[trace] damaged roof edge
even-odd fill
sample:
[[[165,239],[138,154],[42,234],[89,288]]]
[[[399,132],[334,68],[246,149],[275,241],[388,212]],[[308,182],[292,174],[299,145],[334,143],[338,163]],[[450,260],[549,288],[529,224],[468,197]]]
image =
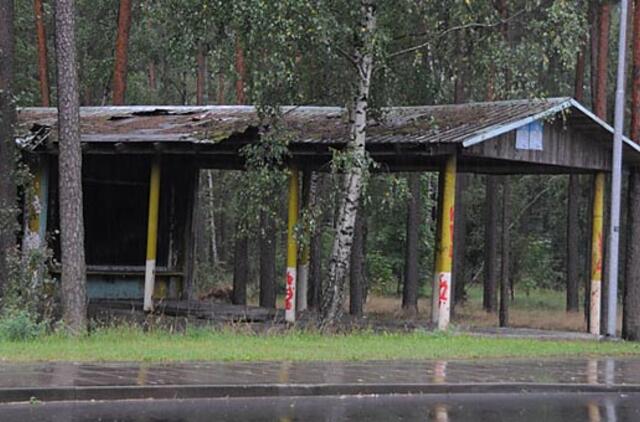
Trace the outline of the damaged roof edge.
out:
[[[600,126],[612,134],[614,134],[614,128],[594,114],[576,100],[572,98],[567,98],[566,100],[544,111],[526,118],[522,119],[516,121],[502,126],[491,128],[481,133],[467,139],[462,143],[464,148],[479,144],[488,140],[524,126],[537,120],[543,119],[552,115],[573,107],[588,117]],[[625,136],[623,136],[623,142],[637,152],[640,152],[640,146],[635,143]]]
[[[566,97],[566,100],[548,109],[534,115],[500,126],[490,128],[483,132],[473,136],[463,141],[462,145],[465,148],[476,145],[526,125],[534,121],[539,120],[558,113],[572,106],[572,99]]]

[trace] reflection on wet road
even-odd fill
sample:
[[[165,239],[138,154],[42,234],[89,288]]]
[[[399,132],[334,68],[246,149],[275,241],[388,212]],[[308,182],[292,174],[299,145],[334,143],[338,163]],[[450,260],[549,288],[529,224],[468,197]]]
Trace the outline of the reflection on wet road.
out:
[[[270,398],[175,400],[74,403],[18,404],[0,405],[0,420],[27,422],[35,421],[76,422],[92,421],[161,422],[268,421],[422,421],[453,422],[457,421],[488,422],[508,421],[543,422],[630,422],[640,420],[640,394],[458,394],[453,395],[354,397]]]

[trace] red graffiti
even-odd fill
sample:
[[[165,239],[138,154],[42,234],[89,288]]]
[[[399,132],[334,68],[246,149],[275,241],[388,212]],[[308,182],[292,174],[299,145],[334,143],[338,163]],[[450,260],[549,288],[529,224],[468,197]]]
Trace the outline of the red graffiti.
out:
[[[449,252],[449,258],[453,258],[454,233],[454,219],[455,213],[454,208],[452,205],[449,210],[449,226],[450,234],[449,232],[450,237]]]
[[[597,250],[594,252],[596,256],[596,261],[595,265],[594,274],[601,274],[602,272],[602,258],[603,244],[602,233],[598,234],[597,246]]]
[[[292,273],[291,272],[287,272],[286,286],[285,305],[285,310],[292,310],[293,306],[294,289],[293,288],[294,278]]]
[[[448,281],[445,276],[443,272],[439,276],[439,305],[440,307],[448,301],[448,292],[449,286]]]

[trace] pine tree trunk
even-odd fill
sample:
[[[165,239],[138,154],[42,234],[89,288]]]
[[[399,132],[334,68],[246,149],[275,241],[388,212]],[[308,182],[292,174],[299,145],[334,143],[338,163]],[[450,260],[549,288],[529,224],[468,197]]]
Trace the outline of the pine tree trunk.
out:
[[[579,199],[580,195],[579,176],[575,174],[571,174],[569,178],[567,198],[567,251],[566,284],[566,310],[569,312],[575,312],[579,311],[579,216]]]
[[[418,297],[419,275],[418,267],[419,259],[420,210],[420,173],[409,173],[408,179],[409,193],[407,204],[406,237],[405,260],[405,271],[402,301],[402,307],[404,311],[410,315],[418,313]]]
[[[212,170],[207,170],[208,204],[209,211],[208,215],[209,219],[210,241],[211,261],[214,266],[218,265],[219,261],[217,242],[217,237],[215,212],[215,208],[214,191]]]
[[[356,50],[353,57],[357,70],[357,90],[350,113],[350,134],[345,153],[350,154],[351,158],[351,166],[345,170],[341,192],[343,195],[340,201],[337,224],[329,265],[329,272],[322,300],[320,327],[324,329],[331,329],[340,318],[343,312],[344,288],[345,282],[349,269],[349,258],[353,242],[355,219],[362,192],[363,178],[366,167],[366,158],[365,149],[367,118],[371,74],[373,67],[373,37],[376,31],[375,2],[371,0],[360,0],[361,12],[361,20],[356,36],[361,39],[361,44]]]
[[[464,302],[467,296],[466,290],[465,269],[466,228],[467,217],[466,212],[466,205],[464,202],[464,193],[469,183],[469,175],[462,173],[458,173],[456,183],[455,214],[454,219],[455,223],[454,228],[454,250],[452,280],[453,301],[451,307],[452,312],[455,312],[455,306]]]
[[[148,63],[147,68],[148,84],[150,91],[155,92],[157,89],[157,78],[156,65],[154,61],[153,60]]]
[[[120,0],[119,4],[118,23],[115,51],[115,63],[113,89],[113,105],[121,105],[125,104],[125,97],[127,82],[128,46],[131,21],[131,16],[132,0]]]
[[[497,289],[498,250],[498,245],[497,230],[498,224],[497,181],[496,176],[486,175],[485,196],[485,222],[484,263],[484,280],[483,303],[484,310],[488,312],[495,312],[497,309]]]
[[[319,207],[321,206],[321,198],[323,197],[325,189],[325,176],[314,172],[314,177],[317,177],[316,186],[314,190],[315,192],[310,198],[310,209],[312,209],[316,218],[316,224],[310,238],[309,286],[308,301],[309,308],[318,310],[321,304],[322,280],[322,244],[321,231],[324,223],[325,215]]]
[[[607,70],[608,60],[609,38],[610,16],[610,11],[611,5],[605,2],[598,7],[598,41],[596,86],[595,97],[595,114],[599,117],[606,121],[607,119],[607,84],[608,74]]]
[[[80,141],[79,112],[79,98],[76,59],[74,1],[70,0],[56,0],[56,29],[55,33],[57,60],[59,156],[59,185],[61,258],[62,268],[61,280],[63,312],[63,320],[68,330],[73,334],[84,334],[87,328],[86,280],[83,210],[82,177],[82,155]]]
[[[204,46],[201,42],[198,46],[196,58],[197,65],[196,86],[196,105],[204,105],[206,102],[206,98],[205,100],[207,74],[206,51]]]
[[[34,9],[35,19],[38,62],[38,76],[41,101],[41,105],[48,108],[50,104],[49,95],[48,65],[47,54],[47,43],[44,19],[43,0],[34,0]]]
[[[249,275],[248,258],[248,240],[246,234],[242,232],[240,225],[239,223],[236,228],[236,233],[234,245],[234,263],[233,284],[232,303],[238,305],[246,305],[246,300],[247,284]]]
[[[260,215],[260,224],[261,228],[260,241],[260,306],[268,308],[276,308],[276,302],[276,228],[274,218],[267,211],[262,211]]]
[[[504,176],[502,182],[502,211],[502,227],[501,258],[500,293],[499,324],[500,327],[507,327],[509,323],[509,304],[511,300],[510,289],[510,238],[509,227],[511,218],[510,199],[510,183],[508,176]]]
[[[579,278],[580,274],[579,269],[580,256],[579,239],[579,207],[580,191],[579,176],[575,174],[570,174],[569,179],[567,195],[567,239],[566,258],[567,262],[566,271],[566,310],[569,312],[579,312]],[[574,84],[574,96],[577,101],[582,102],[584,98],[584,77],[585,63],[584,46],[578,53],[576,61],[576,70]]]
[[[358,317],[363,315],[365,282],[365,265],[364,245],[365,241],[364,226],[364,222],[366,217],[361,203],[357,211],[356,219],[354,229],[354,237],[350,259],[350,315]]]
[[[246,70],[244,56],[244,50],[241,42],[238,36],[236,36],[235,54],[235,58],[236,82],[236,104],[245,104],[245,80]]]
[[[627,340],[640,341],[640,168],[630,168],[627,207],[627,248],[625,256],[625,286],[624,293],[622,337]],[[640,143],[640,0],[634,0],[633,16],[632,59],[631,115],[630,136],[635,143]]]
[[[629,177],[628,226],[627,232],[629,237],[626,256],[625,275],[625,280],[626,286],[624,295],[623,318],[622,337],[627,340],[640,341],[640,242],[637,240],[640,239],[640,169],[634,168],[630,172]]]
[[[16,116],[16,111],[14,99],[14,8],[13,1],[0,1],[0,296],[1,298],[8,282],[8,251],[16,245],[16,187],[14,181],[14,176],[16,160],[16,152],[14,140],[14,127]]]

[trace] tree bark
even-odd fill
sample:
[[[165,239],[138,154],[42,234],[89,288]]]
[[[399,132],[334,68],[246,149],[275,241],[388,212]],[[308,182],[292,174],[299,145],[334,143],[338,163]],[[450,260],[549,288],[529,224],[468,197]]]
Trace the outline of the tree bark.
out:
[[[579,264],[580,259],[579,236],[579,215],[580,191],[579,176],[575,174],[570,174],[569,179],[567,195],[567,218],[566,279],[566,310],[569,312],[575,312],[579,311]],[[584,98],[584,75],[585,67],[584,46],[578,53],[576,61],[576,70],[574,84],[574,96],[577,101],[582,102]]]
[[[238,305],[246,305],[246,295],[249,272],[248,261],[248,240],[246,234],[242,232],[243,231],[239,223],[236,228],[236,232],[234,246],[234,263],[233,284],[232,303]]]
[[[417,314],[418,310],[418,299],[419,273],[418,269],[419,257],[420,209],[420,173],[415,172],[408,175],[409,194],[407,205],[406,236],[405,259],[405,271],[402,300],[402,307],[405,312],[409,314]]]
[[[502,211],[503,209],[502,218],[501,267],[500,288],[499,327],[507,327],[509,323],[509,303],[511,299],[510,290],[510,242],[509,227],[511,218],[510,199],[510,183],[508,176],[504,176],[502,182]]]
[[[61,278],[63,313],[63,320],[70,333],[76,335],[85,333],[87,328],[86,278],[84,238],[82,179],[82,156],[80,140],[79,113],[79,100],[75,35],[75,9],[73,0],[56,0],[56,28],[55,32],[57,63],[58,108],[59,156],[59,177],[60,229],[62,273]]]
[[[622,337],[627,340],[637,341],[640,340],[640,242],[637,240],[640,239],[640,169],[634,168],[630,170],[629,179],[629,188],[628,192],[629,196],[628,207],[628,227],[627,231],[629,238],[626,255],[625,276],[625,286],[623,310],[623,318]]]
[[[455,313],[455,306],[459,303],[463,303],[466,299],[467,295],[466,291],[465,268],[466,229],[467,216],[466,215],[466,204],[464,204],[464,193],[467,188],[469,181],[469,175],[462,173],[458,173],[456,183],[455,214],[454,219],[455,223],[454,228],[454,249],[452,281],[453,300],[451,310]]]
[[[276,308],[276,251],[276,227],[274,218],[266,211],[262,211],[260,215],[261,234],[260,235],[260,306],[268,308]]]
[[[322,244],[321,231],[325,216],[325,214],[319,209],[320,205],[320,198],[322,198],[325,188],[325,178],[323,174],[314,173],[313,177],[317,177],[315,192],[310,197],[310,207],[313,211],[317,222],[311,235],[310,242],[309,282],[308,306],[312,309],[316,309],[320,308],[322,287]]]
[[[196,58],[197,64],[196,91],[196,105],[202,105],[206,103],[205,93],[206,93],[207,68],[206,55],[206,50],[203,44],[201,42],[198,46]]]
[[[156,65],[154,61],[153,60],[148,63],[147,68],[148,83],[149,89],[154,93],[157,89],[157,78]]]
[[[607,71],[608,63],[609,36],[610,18],[610,11],[611,5],[605,2],[598,7],[598,41],[596,86],[595,99],[595,114],[599,117],[606,121],[607,113],[607,83],[608,75]]]
[[[209,211],[208,215],[209,219],[210,238],[210,243],[211,259],[214,266],[218,265],[219,261],[217,242],[217,235],[215,217],[215,209],[214,190],[212,170],[207,170],[208,204]]]
[[[244,55],[244,50],[241,42],[238,36],[236,36],[235,53],[236,86],[236,100],[237,104],[245,104],[245,81],[246,69]]]
[[[622,338],[635,341],[640,340],[640,170],[636,167],[630,169],[629,178],[627,209],[628,228],[627,233],[627,249],[625,257],[625,285],[624,294]],[[632,141],[640,143],[640,0],[634,0],[632,51],[632,76],[631,99],[631,121],[630,134]]]
[[[580,195],[579,176],[572,173],[569,177],[567,200],[567,243],[566,292],[566,310],[569,312],[575,312],[579,311],[579,216],[579,199]]]
[[[497,236],[498,218],[497,195],[497,181],[496,176],[486,175],[485,196],[485,207],[486,211],[485,216],[484,269],[484,280],[483,307],[486,312],[495,312],[497,309],[497,270],[498,264],[497,260],[498,254],[498,240]]]
[[[360,0],[361,18],[359,27],[356,32],[359,39],[353,58],[357,71],[357,89],[350,115],[350,133],[345,152],[351,156],[351,166],[345,169],[336,230],[329,265],[329,272],[322,300],[320,327],[324,329],[331,329],[340,318],[343,312],[342,305],[344,298],[344,285],[349,269],[349,258],[353,242],[355,219],[362,192],[363,177],[367,167],[365,149],[367,118],[370,84],[373,65],[373,41],[376,30],[375,1],[371,0]]]
[[[236,221],[236,235],[234,241],[234,281],[233,304],[241,303],[246,304],[246,289],[248,278],[249,252],[247,235],[241,231],[242,225],[240,221]],[[237,38],[235,51],[236,57],[235,63],[237,76],[236,91],[236,103],[240,105],[245,104],[244,86],[244,82],[246,75],[246,70],[244,65],[243,50]]]
[[[14,139],[14,128],[16,116],[16,109],[14,99],[14,54],[15,50],[14,25],[14,6],[13,1],[0,1],[0,296],[1,298],[8,283],[8,251],[16,245],[16,188],[14,178],[16,159],[16,151]]]
[[[125,96],[127,84],[128,45],[131,22],[131,18],[132,0],[119,0],[118,27],[115,48],[115,62],[113,86],[113,105],[121,105],[125,104]]]
[[[358,317],[362,316],[364,307],[365,273],[365,259],[364,248],[366,240],[365,233],[365,221],[364,208],[360,202],[357,212],[354,229],[354,237],[350,259],[350,315]]]
[[[640,1],[636,0],[634,3],[633,26],[632,51],[632,64],[631,113],[630,136],[635,143],[640,142]]]
[[[50,104],[49,91],[47,48],[46,35],[44,19],[43,0],[34,0],[34,9],[36,33],[38,64],[38,75],[41,100],[41,105],[48,108]]]

